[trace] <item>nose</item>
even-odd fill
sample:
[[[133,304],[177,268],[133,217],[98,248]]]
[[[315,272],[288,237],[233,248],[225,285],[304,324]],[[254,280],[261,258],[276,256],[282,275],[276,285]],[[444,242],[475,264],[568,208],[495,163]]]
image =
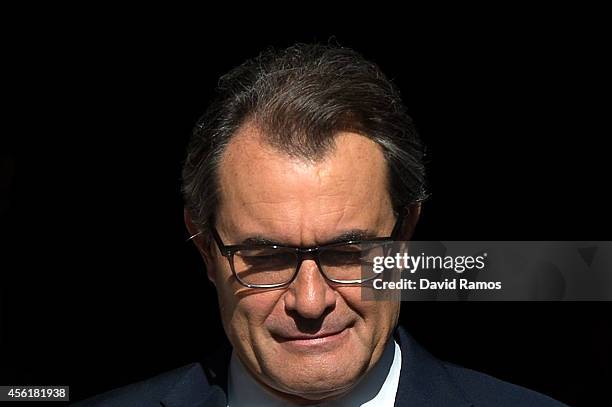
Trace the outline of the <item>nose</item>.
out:
[[[297,276],[290,286],[285,295],[285,308],[290,313],[296,313],[306,319],[319,319],[336,306],[336,296],[335,292],[321,273],[318,268],[317,263],[313,260],[304,260],[300,266]]]

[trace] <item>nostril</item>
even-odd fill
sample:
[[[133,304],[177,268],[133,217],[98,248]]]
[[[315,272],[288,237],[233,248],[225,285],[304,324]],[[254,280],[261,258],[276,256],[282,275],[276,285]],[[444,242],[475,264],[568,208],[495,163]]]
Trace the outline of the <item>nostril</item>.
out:
[[[326,309],[323,314],[316,318],[307,318],[299,313],[294,311],[290,311],[287,313],[294,321],[296,327],[299,332],[307,334],[314,334],[322,330],[323,320],[324,322],[325,318],[333,309]]]
[[[309,319],[311,320],[320,318],[325,312],[327,307],[325,303],[322,298],[304,297],[300,297],[302,298],[297,298],[296,305],[293,311],[305,319]]]

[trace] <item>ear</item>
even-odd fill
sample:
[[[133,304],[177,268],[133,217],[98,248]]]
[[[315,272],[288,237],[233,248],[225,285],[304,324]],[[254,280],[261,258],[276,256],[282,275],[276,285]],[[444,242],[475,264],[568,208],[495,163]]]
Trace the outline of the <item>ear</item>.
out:
[[[399,236],[400,236],[400,240],[410,240],[413,234],[420,216],[421,210],[421,203],[416,203],[407,207],[407,214],[405,215]]]
[[[203,259],[207,272],[208,279],[214,284],[216,285],[215,280],[215,263],[213,260],[212,249],[212,245],[208,245],[202,235],[200,230],[194,223],[188,210],[185,207],[184,212],[184,221],[191,238]]]

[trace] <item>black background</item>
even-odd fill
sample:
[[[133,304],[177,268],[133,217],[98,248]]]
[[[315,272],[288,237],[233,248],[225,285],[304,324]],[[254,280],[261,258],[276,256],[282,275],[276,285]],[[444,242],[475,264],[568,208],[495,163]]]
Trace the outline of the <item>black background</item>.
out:
[[[378,63],[397,84],[429,150],[428,166],[432,197],[425,205],[415,240],[610,240],[608,125],[603,125],[604,61],[603,31],[593,15],[548,12],[500,21],[497,12],[476,21],[432,18],[426,25],[410,12],[393,20],[376,16],[320,22],[241,20],[210,12],[185,18],[152,18],[145,13],[99,15],[91,12],[61,21],[21,13],[19,23],[5,27],[5,94],[9,98],[1,145],[1,279],[0,384],[69,384],[74,401],[200,359],[222,339],[214,289],[206,280],[197,252],[185,240],[179,182],[181,164],[190,129],[204,109],[219,76],[267,46],[283,47],[296,42],[326,41],[332,36]],[[401,322],[436,356],[548,394],[571,405],[600,406],[610,402],[607,388],[612,381],[610,303],[404,303]]]

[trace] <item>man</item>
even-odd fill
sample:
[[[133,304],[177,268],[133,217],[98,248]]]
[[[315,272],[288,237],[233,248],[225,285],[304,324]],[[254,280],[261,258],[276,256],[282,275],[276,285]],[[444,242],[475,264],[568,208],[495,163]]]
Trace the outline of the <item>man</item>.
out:
[[[396,90],[378,68],[350,49],[319,45],[297,45],[279,52],[269,51],[231,71],[220,79],[218,96],[195,128],[184,168],[185,222],[205,263],[208,278],[216,287],[224,329],[233,349],[220,359],[220,366],[195,364],[87,401],[83,405],[136,406],[251,406],[255,405],[392,406],[554,406],[560,404],[547,397],[475,372],[439,361],[427,353],[398,325],[399,301],[362,301],[362,290],[366,289],[354,260],[370,242],[410,239],[418,219],[421,203],[426,196],[422,146]]]

